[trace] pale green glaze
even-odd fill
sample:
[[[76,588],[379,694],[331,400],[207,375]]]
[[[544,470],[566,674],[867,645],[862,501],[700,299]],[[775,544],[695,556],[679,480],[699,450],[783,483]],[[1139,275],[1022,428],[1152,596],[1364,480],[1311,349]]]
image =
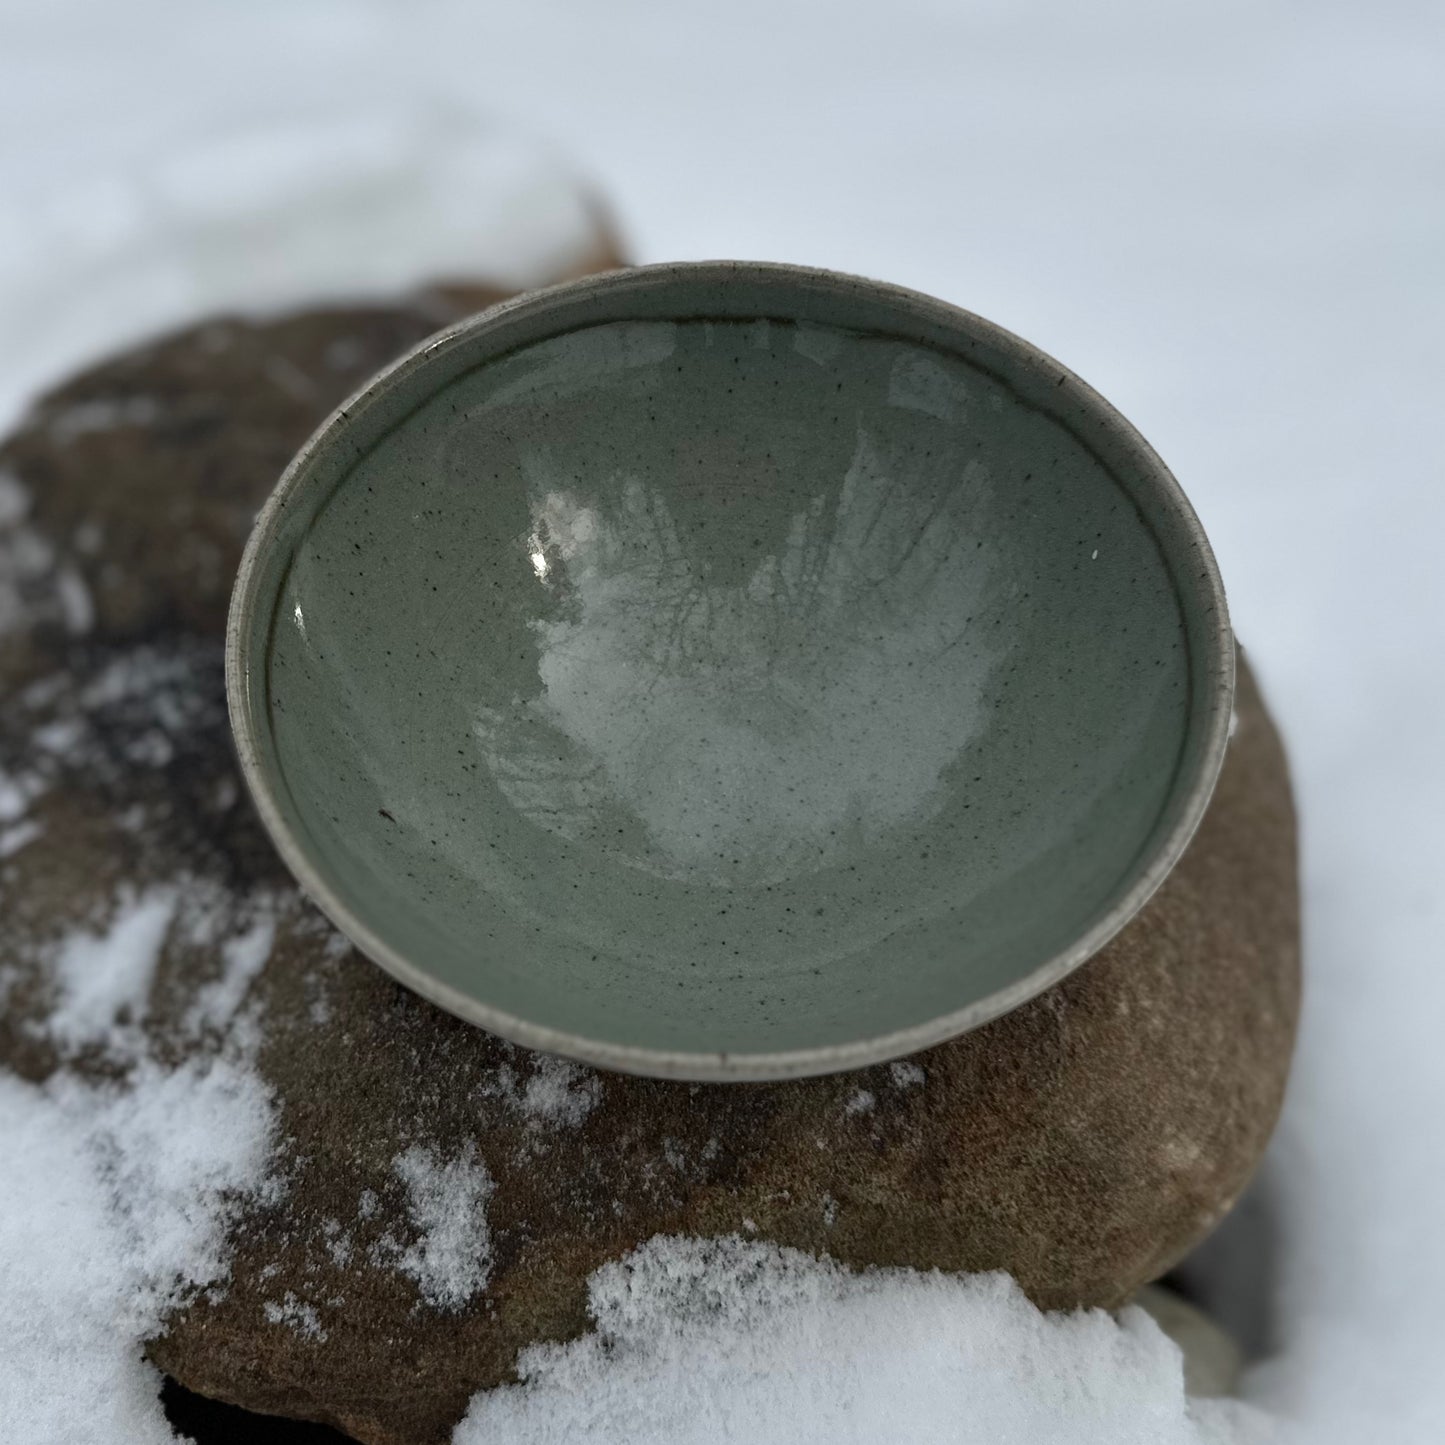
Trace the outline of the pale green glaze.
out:
[[[296,462],[260,523],[238,586],[229,661],[234,715],[248,774],[274,836],[316,897],[371,955],[443,1004],[519,1040],[638,1071],[723,1078],[824,1071],[904,1051],[989,1018],[1062,975],[1115,931],[1164,875],[1198,818],[1220,761],[1233,672],[1219,582],[1196,522],[1159,461],[1102,401],[1056,364],[974,317],[876,284],[784,267],[662,267],[574,284],[486,314],[414,355],[341,411]]]

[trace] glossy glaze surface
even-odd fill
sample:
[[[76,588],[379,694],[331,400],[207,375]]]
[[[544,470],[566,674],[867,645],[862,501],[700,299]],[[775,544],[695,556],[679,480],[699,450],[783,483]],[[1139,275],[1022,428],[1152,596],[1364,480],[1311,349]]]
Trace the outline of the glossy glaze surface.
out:
[[[721,286],[685,268],[633,296],[594,280],[484,321],[405,365],[332,425],[290,476],[251,556],[242,708],[280,824],[359,942],[437,997],[516,1037],[645,1071],[711,1073],[733,1056],[745,1074],[841,1066],[836,1056],[1026,995],[1103,926],[1169,846],[1204,776],[1225,673],[1211,653],[1219,611],[1162,468],[1083,386],[972,317],[930,328],[849,280],[790,291],[783,272]]]

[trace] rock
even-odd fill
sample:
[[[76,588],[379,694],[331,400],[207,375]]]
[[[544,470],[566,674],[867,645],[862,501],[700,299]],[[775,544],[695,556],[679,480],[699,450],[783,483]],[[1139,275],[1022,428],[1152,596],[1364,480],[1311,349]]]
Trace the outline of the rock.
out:
[[[519,1346],[584,1331],[587,1274],[655,1234],[743,1233],[833,1255],[850,1264],[1010,1270],[1041,1306],[1115,1305],[1171,1266],[1223,1216],[1248,1179],[1277,1117],[1299,1002],[1294,823],[1283,751],[1247,669],[1242,669],[1237,730],[1212,808],[1187,856],[1147,910],[1106,950],[1057,988],[985,1028],[906,1062],[827,1079],[758,1085],[694,1086],[606,1075],[517,1049],[435,1010],[355,954],[303,900],[271,850],[240,788],[225,721],[221,645],[228,590],[251,517],[289,456],[324,413],[385,360],[478,299],[438,293],[389,307],[312,312],[266,323],[218,320],[133,351],[53,392],[0,450],[0,864],[1,1064],[37,1080],[61,1066],[98,1073],[123,1067],[101,1048],[68,1048],[55,1025],[54,941],[158,890],[177,902],[149,993],[120,1017],[154,1055],[176,1061],[219,1032],[248,1029],[284,1125],[283,1190],[245,1210],[234,1230],[230,1286],[182,1307],[149,1346],[150,1357],[188,1388],[253,1409],[332,1423],[371,1445],[444,1442],[474,1391],[509,1379]]]

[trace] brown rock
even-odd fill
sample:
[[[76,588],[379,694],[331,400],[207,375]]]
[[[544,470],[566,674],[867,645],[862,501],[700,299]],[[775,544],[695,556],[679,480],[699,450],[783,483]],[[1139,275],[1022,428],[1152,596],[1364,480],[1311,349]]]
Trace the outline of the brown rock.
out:
[[[229,1289],[184,1308],[149,1345],[153,1359],[188,1387],[259,1410],[327,1421],[374,1445],[444,1442],[474,1391],[508,1379],[519,1346],[584,1331],[587,1274],[656,1233],[747,1233],[864,1264],[1011,1270],[1040,1305],[1115,1304],[1171,1266],[1221,1218],[1247,1181],[1277,1117],[1299,1001],[1294,823],[1283,752],[1247,669],[1241,672],[1237,730],[1212,808],[1187,856],[1148,909],[1104,952],[1057,988],[988,1027],[908,1061],[837,1078],[766,1085],[688,1086],[600,1074],[518,1050],[433,1009],[346,948],[296,894],[240,792],[224,716],[221,640],[228,590],[251,517],[286,460],[322,415],[386,359],[459,312],[442,293],[393,307],[313,312],[266,324],[218,320],[115,359],[47,397],[0,453],[12,520],[0,534],[0,728],[0,767],[32,797],[27,818],[45,831],[0,864],[0,971],[10,995],[0,1026],[0,1064],[39,1079],[58,1065],[43,1027],[50,996],[36,960],[44,940],[111,910],[118,892],[176,880],[213,925],[171,929],[152,992],[145,1033],[162,1057],[196,1047],[195,1003],[221,970],[215,938],[265,908],[276,943],[250,994],[261,1027],[260,1069],[276,1090],[285,1138],[285,1194],[241,1219]],[[427,1183],[475,1215],[460,1255],[428,1232]]]

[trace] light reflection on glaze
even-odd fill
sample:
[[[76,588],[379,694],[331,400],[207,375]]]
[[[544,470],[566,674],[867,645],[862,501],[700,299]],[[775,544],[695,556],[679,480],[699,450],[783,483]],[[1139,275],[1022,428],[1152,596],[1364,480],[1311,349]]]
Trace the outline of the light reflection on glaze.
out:
[[[696,882],[757,883],[833,865],[847,852],[930,818],[945,801],[944,771],[985,726],[984,693],[990,670],[1008,648],[1007,629],[982,627],[982,613],[996,611],[1002,572],[995,549],[969,534],[963,516],[989,484],[984,466],[970,461],[942,498],[912,487],[878,440],[860,427],[851,464],[835,500],[821,495],[791,516],[782,550],[759,558],[741,583],[719,584],[709,578],[706,557],[693,555],[661,492],[630,479],[606,516],[550,480],[545,457],[531,459],[532,530],[525,542],[538,580],[567,587],[566,617],[537,621],[539,694],[506,707],[478,706],[473,730],[504,796],[532,823],[564,838],[590,841],[658,875]],[[963,400],[951,378],[916,368],[893,379],[889,402],[956,418]],[[641,826],[636,839],[607,824],[619,806]]]

